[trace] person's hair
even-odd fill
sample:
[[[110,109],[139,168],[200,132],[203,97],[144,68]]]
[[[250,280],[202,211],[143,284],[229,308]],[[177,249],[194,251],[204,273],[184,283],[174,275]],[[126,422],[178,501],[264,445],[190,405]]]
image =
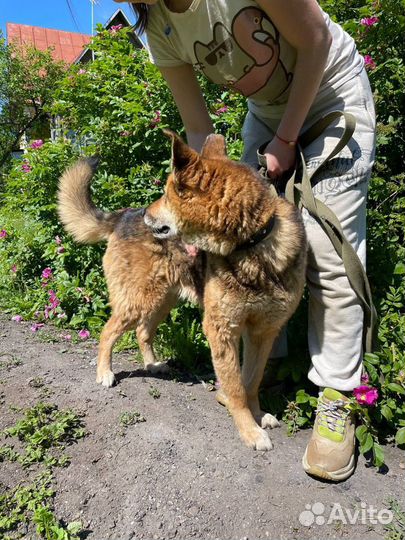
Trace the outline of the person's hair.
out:
[[[133,10],[137,18],[136,22],[134,26],[135,31],[139,31],[141,34],[145,31],[147,27],[149,10],[149,5],[142,3],[137,3],[135,4],[131,4]]]

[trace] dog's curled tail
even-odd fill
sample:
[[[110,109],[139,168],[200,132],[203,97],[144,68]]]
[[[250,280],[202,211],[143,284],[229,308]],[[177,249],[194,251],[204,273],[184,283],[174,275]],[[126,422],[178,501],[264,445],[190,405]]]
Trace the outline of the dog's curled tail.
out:
[[[95,243],[102,240],[106,240],[113,231],[119,217],[116,213],[106,213],[96,207],[91,199],[90,188],[91,181],[98,165],[98,158],[93,157],[81,159],[67,169],[60,179],[58,193],[58,211],[59,217],[65,228],[72,235],[76,241],[83,243]]]

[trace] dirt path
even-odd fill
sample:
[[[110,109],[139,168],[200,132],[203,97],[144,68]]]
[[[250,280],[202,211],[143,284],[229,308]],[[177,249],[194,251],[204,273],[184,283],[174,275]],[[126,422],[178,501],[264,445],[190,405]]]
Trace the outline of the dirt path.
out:
[[[57,488],[55,511],[58,518],[68,521],[82,520],[87,532],[84,536],[90,540],[169,539],[296,539],[334,538],[375,539],[384,537],[383,525],[361,521],[372,504],[380,512],[391,496],[404,505],[405,456],[400,450],[386,448],[389,471],[380,475],[360,458],[355,476],[340,485],[316,482],[303,472],[300,461],[310,432],[303,432],[292,438],[287,438],[285,426],[273,431],[274,451],[265,454],[252,451],[242,445],[227,413],[201,383],[149,377],[125,354],[115,355],[115,369],[120,383],[109,391],[95,384],[95,341],[79,345],[41,342],[28,323],[15,323],[2,316],[0,353],[9,353],[23,362],[15,367],[0,370],[2,401],[1,430],[15,420],[15,413],[10,412],[9,405],[32,406],[38,401],[39,390],[29,385],[31,378],[41,377],[53,393],[48,399],[63,408],[70,407],[85,412],[85,422],[89,435],[67,450],[72,459],[69,467],[56,470]],[[120,414],[137,409],[147,421],[123,429],[119,422]],[[13,486],[13,467],[2,464],[0,483]],[[356,524],[343,523],[356,508],[361,511]],[[319,524],[305,525],[314,518],[311,505],[316,504]],[[149,393],[151,385],[161,393],[157,400]],[[328,524],[333,507],[337,518]]]

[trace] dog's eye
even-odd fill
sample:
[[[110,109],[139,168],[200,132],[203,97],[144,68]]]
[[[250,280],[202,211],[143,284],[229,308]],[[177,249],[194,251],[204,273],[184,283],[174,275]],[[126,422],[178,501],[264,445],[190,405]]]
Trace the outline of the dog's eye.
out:
[[[178,196],[178,197],[183,198],[185,194],[185,190],[180,188],[178,185],[174,185],[176,186],[174,187],[175,191]]]

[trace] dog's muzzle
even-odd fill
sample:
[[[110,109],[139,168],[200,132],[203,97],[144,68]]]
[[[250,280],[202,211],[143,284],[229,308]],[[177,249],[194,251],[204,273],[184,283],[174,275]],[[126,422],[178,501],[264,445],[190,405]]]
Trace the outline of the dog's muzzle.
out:
[[[152,230],[153,234],[158,237],[165,237],[169,236],[170,232],[170,227],[169,227],[165,225],[161,227],[153,227]]]

